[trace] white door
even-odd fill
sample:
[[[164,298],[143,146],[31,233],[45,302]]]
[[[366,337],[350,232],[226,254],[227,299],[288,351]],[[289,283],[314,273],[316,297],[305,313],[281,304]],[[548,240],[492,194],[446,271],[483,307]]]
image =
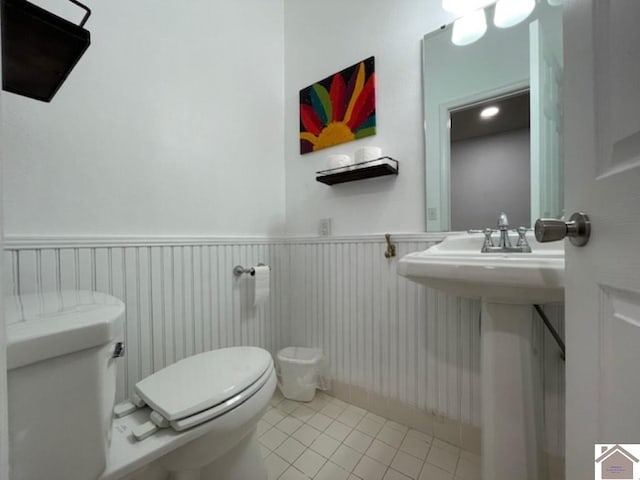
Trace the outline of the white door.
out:
[[[566,363],[566,455],[568,480],[594,479],[594,443],[640,443],[640,0],[565,0],[565,111],[566,213],[582,211],[592,217],[591,241],[581,249],[566,242],[566,342],[567,346]]]

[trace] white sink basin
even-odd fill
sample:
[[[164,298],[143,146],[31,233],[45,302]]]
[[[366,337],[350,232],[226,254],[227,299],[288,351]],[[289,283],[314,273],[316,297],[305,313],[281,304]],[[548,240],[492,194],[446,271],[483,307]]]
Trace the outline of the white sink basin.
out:
[[[398,264],[398,274],[416,282],[462,297],[481,299],[494,303],[522,304],[546,303],[563,301],[564,289],[564,245],[562,241],[546,243],[538,243],[532,233],[527,233],[527,239],[532,249],[532,253],[480,253],[484,238],[484,234],[463,234],[447,237],[443,242],[423,251],[411,253],[403,257]],[[517,244],[517,236],[510,237],[513,245]]]
[[[534,317],[531,305],[562,301],[564,290],[564,245],[563,241],[541,244],[531,235],[526,235],[533,253],[480,253],[485,238],[483,234],[462,234],[449,236],[441,243],[426,250],[405,255],[398,263],[398,274],[420,283],[458,296],[480,299],[482,316],[480,342],[481,359],[482,451],[482,478],[494,480],[531,479],[544,478],[542,467],[545,463],[540,449],[542,424],[539,384],[538,361],[532,343],[532,322],[541,320]],[[515,246],[517,238],[511,236],[511,242]]]

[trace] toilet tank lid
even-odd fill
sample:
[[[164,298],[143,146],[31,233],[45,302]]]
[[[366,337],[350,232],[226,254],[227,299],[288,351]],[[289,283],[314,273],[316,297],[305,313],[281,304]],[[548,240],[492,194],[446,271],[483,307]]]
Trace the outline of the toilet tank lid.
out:
[[[36,294],[24,294],[5,298],[5,320],[7,324],[7,361],[9,370],[40,361],[108,343],[120,336],[122,328],[122,319],[125,309],[122,301],[112,296],[98,292],[79,290],[69,290]]]

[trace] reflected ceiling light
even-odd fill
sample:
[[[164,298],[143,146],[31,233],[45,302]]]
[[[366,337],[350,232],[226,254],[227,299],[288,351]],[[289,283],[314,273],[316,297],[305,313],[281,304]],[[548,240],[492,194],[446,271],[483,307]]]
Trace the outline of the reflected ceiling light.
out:
[[[495,2],[497,0],[442,0],[442,6],[443,10],[459,15],[464,15],[470,12],[478,9],[483,8]],[[557,0],[549,0],[552,1],[559,1]]]
[[[491,106],[484,108],[480,113],[480,117],[483,119],[487,119],[491,118],[495,116],[499,113],[500,109],[496,106]]]
[[[548,0],[549,5],[554,6],[558,6],[562,5],[563,1],[564,0]]]
[[[500,28],[507,28],[515,25],[521,22],[527,18],[535,8],[535,0],[499,0],[496,4],[494,18],[494,24]]]
[[[468,13],[455,21],[453,25],[452,38],[452,43],[459,46],[471,44],[481,38],[485,33],[487,29],[486,17],[484,9],[479,9]]]

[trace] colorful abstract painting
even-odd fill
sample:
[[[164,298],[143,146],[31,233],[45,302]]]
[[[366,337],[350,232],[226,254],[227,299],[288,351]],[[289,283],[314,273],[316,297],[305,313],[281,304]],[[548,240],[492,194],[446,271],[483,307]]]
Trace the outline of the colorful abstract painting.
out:
[[[375,97],[375,70],[374,57],[371,57],[324,79],[300,91],[300,154],[307,153],[376,134]]]

